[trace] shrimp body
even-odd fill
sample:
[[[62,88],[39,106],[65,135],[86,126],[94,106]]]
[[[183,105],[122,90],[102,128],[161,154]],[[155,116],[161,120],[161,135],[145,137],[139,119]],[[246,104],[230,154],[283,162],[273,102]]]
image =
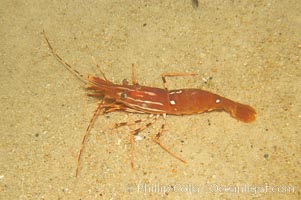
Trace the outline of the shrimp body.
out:
[[[201,113],[216,110],[223,110],[229,113],[233,117],[243,122],[250,122],[254,121],[256,117],[256,110],[250,106],[235,102],[231,100],[210,92],[198,89],[186,89],[170,90],[159,88],[136,85],[130,85],[124,84],[120,85],[95,77],[88,77],[89,83],[88,88],[93,90],[94,92],[104,96],[105,99],[110,99],[116,101],[120,107],[128,108],[133,112],[156,114],[183,115],[187,115]]]

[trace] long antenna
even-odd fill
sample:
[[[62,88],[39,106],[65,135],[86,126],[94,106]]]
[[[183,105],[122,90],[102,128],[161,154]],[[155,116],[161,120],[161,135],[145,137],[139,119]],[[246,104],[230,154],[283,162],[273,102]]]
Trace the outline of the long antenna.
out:
[[[54,50],[51,44],[50,43],[48,38],[44,30],[43,31],[44,36],[49,48],[56,59],[68,70],[78,78],[85,83],[87,83],[88,82],[80,72],[79,72],[75,69],[69,64],[62,59]]]

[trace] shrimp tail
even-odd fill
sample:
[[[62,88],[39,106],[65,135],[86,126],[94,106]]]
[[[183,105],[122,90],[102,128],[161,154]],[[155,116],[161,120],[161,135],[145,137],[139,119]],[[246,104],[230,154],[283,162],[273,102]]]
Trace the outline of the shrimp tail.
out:
[[[232,117],[241,121],[247,123],[253,122],[256,118],[256,113],[255,109],[248,105],[242,104],[226,99],[226,101],[224,101],[223,107]]]
[[[233,117],[243,122],[249,123],[255,120],[256,118],[256,113],[255,109],[250,106],[242,104],[237,103],[236,106],[236,107],[231,113],[232,117]]]

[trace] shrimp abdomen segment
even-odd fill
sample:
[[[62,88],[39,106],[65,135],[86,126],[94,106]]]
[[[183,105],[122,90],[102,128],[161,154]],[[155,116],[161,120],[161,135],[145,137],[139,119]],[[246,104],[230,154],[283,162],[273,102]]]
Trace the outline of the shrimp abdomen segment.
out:
[[[207,91],[196,89],[181,89],[179,90],[170,90],[169,93],[169,110],[168,114],[180,115],[201,113],[207,111],[222,109],[222,107],[218,99],[222,98],[220,96]]]

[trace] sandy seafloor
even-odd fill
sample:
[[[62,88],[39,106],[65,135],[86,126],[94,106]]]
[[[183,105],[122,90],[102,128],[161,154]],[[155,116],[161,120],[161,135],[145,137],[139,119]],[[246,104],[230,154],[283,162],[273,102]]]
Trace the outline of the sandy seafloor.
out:
[[[213,199],[301,199],[301,138],[300,134],[301,110],[301,62],[301,5],[298,0],[284,1],[261,0],[257,1],[200,1],[197,9],[193,8],[191,1],[114,1],[110,0],[68,1],[12,1],[2,0],[0,10],[1,17],[0,60],[1,110],[0,131],[0,199]],[[194,72],[198,74],[195,78],[188,77],[168,78],[167,84],[170,89],[190,87],[207,90],[252,106],[257,110],[257,120],[249,124],[240,122],[223,112],[215,112],[186,116],[166,116],[166,130],[161,138],[162,143],[186,161],[186,165],[172,157],[151,140],[161,125],[162,119],[141,133],[135,147],[135,171],[130,166],[129,128],[121,128],[111,133],[111,128],[116,122],[131,121],[148,116],[116,112],[98,117],[89,137],[82,157],[79,176],[75,178],[76,158],[84,132],[97,104],[97,99],[88,97],[83,83],[66,70],[51,54],[41,33],[44,28],[56,52],[83,74],[100,75],[91,58],[91,53],[112,82],[119,83],[126,78],[130,80],[132,62],[135,66],[136,78],[141,85],[163,87],[160,74],[164,72]]]

